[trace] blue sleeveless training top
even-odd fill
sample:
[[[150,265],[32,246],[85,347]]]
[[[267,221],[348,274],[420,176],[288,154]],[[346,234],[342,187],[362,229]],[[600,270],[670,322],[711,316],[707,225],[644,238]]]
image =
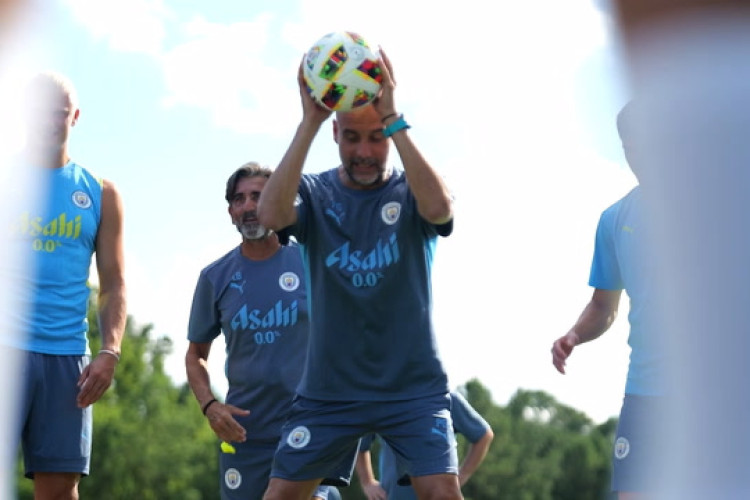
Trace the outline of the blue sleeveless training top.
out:
[[[11,241],[18,245],[28,268],[15,270],[21,287],[19,303],[23,306],[10,314],[16,314],[12,319],[26,335],[17,347],[36,352],[60,355],[80,355],[88,353],[87,331],[88,327],[87,310],[90,291],[88,279],[101,214],[102,182],[80,165],[70,162],[60,168],[43,170],[38,177],[41,184],[36,196],[47,196],[42,203],[17,207],[21,211],[11,227]]]

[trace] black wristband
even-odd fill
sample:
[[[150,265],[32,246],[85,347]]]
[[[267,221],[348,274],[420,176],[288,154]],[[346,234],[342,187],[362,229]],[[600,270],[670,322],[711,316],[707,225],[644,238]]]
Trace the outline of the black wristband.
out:
[[[386,115],[387,116],[381,118],[381,122],[384,123],[385,123],[385,121],[393,117],[398,116],[398,113],[393,113]]]
[[[398,120],[383,128],[383,135],[386,137],[391,137],[395,133],[401,130],[408,129],[411,127],[406,123],[404,119],[403,114],[400,114]]]
[[[203,406],[202,411],[202,412],[205,417],[208,408],[214,403],[218,401],[214,398],[213,398]]]

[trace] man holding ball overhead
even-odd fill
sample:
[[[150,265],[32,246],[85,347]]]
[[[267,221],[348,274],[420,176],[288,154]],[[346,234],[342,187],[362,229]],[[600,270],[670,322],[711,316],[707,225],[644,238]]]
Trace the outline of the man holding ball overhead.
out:
[[[460,500],[457,451],[449,410],[450,399],[447,378],[437,351],[431,319],[430,269],[437,238],[452,233],[453,205],[449,190],[409,137],[405,120],[398,112],[394,99],[395,82],[390,61],[381,50],[382,88],[374,102],[347,112],[337,112],[333,124],[334,139],[339,148],[340,166],[317,174],[301,173],[310,147],[322,125],[333,113],[315,103],[305,89],[302,65],[297,73],[304,114],[289,148],[263,190],[258,210],[259,223],[286,236],[292,235],[301,244],[309,291],[311,329],[307,361],[297,398],[282,434],[265,500],[306,499],[319,483],[349,484],[361,436],[376,431],[399,455],[407,469],[418,498]],[[400,156],[404,171],[387,165],[391,140]]]

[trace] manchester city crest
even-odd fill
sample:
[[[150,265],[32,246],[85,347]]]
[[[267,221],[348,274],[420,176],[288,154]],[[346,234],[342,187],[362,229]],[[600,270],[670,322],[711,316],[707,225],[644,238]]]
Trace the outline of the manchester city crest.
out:
[[[297,449],[304,448],[309,442],[311,438],[310,432],[308,428],[304,426],[298,426],[292,430],[289,434],[287,438],[287,444],[293,448]]]
[[[242,478],[240,472],[234,468],[230,468],[225,471],[224,477],[225,483],[228,488],[232,490],[238,489],[242,482]]]
[[[400,216],[401,208],[401,203],[393,201],[385,204],[382,209],[381,214],[382,219],[386,224],[391,225],[395,224],[398,220]]]
[[[300,284],[300,279],[295,273],[291,272],[285,272],[280,276],[279,280],[279,284],[282,289],[289,292],[296,290]]]
[[[72,196],[72,200],[74,204],[78,207],[82,209],[86,209],[90,207],[92,203],[90,198],[87,193],[79,190],[74,192]]]

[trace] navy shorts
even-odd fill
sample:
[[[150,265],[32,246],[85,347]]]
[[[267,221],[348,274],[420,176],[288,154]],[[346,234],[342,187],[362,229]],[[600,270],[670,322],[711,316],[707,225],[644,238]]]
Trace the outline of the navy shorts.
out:
[[[650,396],[642,396],[625,394],[617,428],[613,451],[612,492],[647,492],[656,490],[664,476],[665,465],[661,459],[663,443],[661,438],[665,435],[663,424],[667,422],[667,406],[665,398]]]
[[[457,447],[450,415],[450,398],[448,393],[407,401],[380,401],[346,402],[319,401],[298,397],[294,402],[290,416],[284,425],[271,476],[294,481],[324,478],[324,484],[349,485],[356,458],[360,437],[370,433],[377,433],[389,444],[410,476],[420,476],[449,473],[458,474]]]
[[[268,485],[272,462],[279,442],[277,438],[272,440],[249,440],[242,443],[232,443],[230,448],[222,449],[220,446],[219,455],[220,490],[222,500],[261,500]],[[330,491],[337,488],[330,486],[320,486],[315,492],[314,496],[324,499],[333,500],[340,498]]]
[[[51,355],[28,352],[23,370],[24,387],[21,399],[21,436],[26,477],[33,478],[34,472],[54,472],[77,473],[88,476],[90,463],[92,432],[92,405],[82,409],[77,406],[76,400],[79,390],[77,384],[79,376],[90,361],[89,356],[69,356]]]

